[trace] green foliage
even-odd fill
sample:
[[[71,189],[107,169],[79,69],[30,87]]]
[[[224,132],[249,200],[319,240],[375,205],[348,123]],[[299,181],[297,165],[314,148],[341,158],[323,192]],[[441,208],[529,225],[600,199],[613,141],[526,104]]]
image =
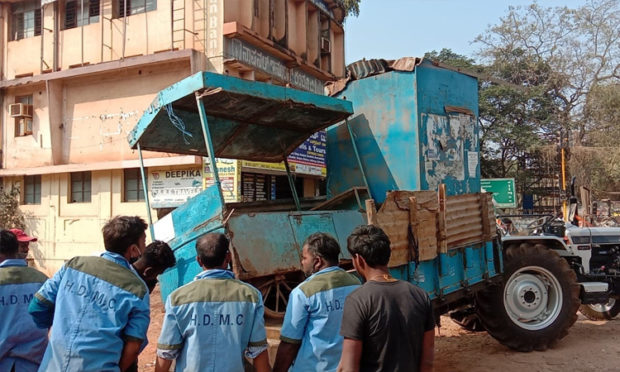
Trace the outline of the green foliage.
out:
[[[588,131],[584,139],[585,144],[590,146],[605,147],[618,147],[618,138],[620,138],[620,83],[615,84],[601,85],[594,86],[589,92],[584,112],[585,118],[588,122],[586,126]]]
[[[433,51],[425,54],[425,58],[429,58],[453,67],[477,74],[479,78],[479,122],[481,130],[481,168],[482,176],[488,178],[515,177],[520,185],[531,175],[523,165],[528,163],[533,156],[537,156],[538,149],[554,129],[549,114],[553,109],[553,100],[546,88],[538,86],[540,78],[531,79],[524,69],[529,63],[521,58],[522,54],[516,53],[511,56],[511,63],[505,63],[494,66],[477,65],[474,59],[455,53],[449,49],[443,49],[439,52]],[[543,63],[537,63],[538,76],[550,69]],[[527,89],[523,87],[524,76],[528,76]]]
[[[360,9],[359,8],[359,4],[362,0],[339,0],[340,4],[341,3],[345,10],[345,15],[348,16],[356,16],[356,18],[359,14]]]
[[[569,164],[570,174],[578,177],[578,184],[601,190],[617,187],[620,162],[615,161],[614,151],[601,151],[583,146],[617,149],[617,139],[620,134],[618,115],[620,95],[617,88],[620,80],[620,3],[616,0],[590,0],[577,9],[544,7],[534,3],[525,7],[509,7],[507,14],[475,40],[481,47],[479,55],[485,66],[484,70],[488,77],[508,82],[500,86],[482,82],[480,94],[480,115],[483,133],[482,138],[483,170],[494,176],[514,176],[513,172],[524,174],[535,164],[539,165],[541,150],[544,146],[555,145],[562,133],[570,133],[571,157]]]
[[[443,48],[440,52],[434,50],[430,52],[425,53],[424,58],[428,58],[439,62],[447,64],[453,67],[474,70],[477,68],[476,64],[474,59],[455,53],[451,49],[447,48]]]
[[[11,190],[0,189],[0,229],[7,229],[14,228],[25,229],[25,218],[19,208],[19,190],[11,187]]]

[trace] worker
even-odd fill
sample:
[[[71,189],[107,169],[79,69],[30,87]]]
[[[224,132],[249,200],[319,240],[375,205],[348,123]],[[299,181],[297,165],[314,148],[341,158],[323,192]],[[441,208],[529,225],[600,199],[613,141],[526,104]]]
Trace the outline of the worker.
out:
[[[163,273],[167,269],[172,267],[176,264],[176,260],[173,251],[167,243],[160,241],[154,241],[148,245],[140,258],[135,261],[132,265],[137,272],[146,284],[150,294],[152,292],[158,282],[157,277]]]
[[[137,358],[141,345],[146,338],[150,317],[148,289],[128,261],[141,255],[145,248],[145,232],[147,225],[141,217],[117,216],[108,221],[102,229],[105,251],[100,257],[73,257],[35,294],[28,310],[39,327],[48,327],[53,324],[50,336],[50,341],[41,364],[40,371],[125,371]]]
[[[347,248],[351,255],[355,269],[366,281],[362,286],[351,293],[345,301],[343,317],[340,333],[344,338],[342,354],[338,370],[343,372],[356,371],[432,371],[433,366],[434,330],[435,325],[431,302],[426,292],[420,288],[408,282],[395,279],[390,274],[387,266],[390,258],[390,240],[381,228],[371,225],[364,225],[356,228],[348,238]]]
[[[163,273],[167,269],[172,267],[177,263],[173,252],[169,245],[162,241],[155,241],[146,246],[145,250],[140,258],[135,261],[132,265],[137,272],[146,284],[150,295],[152,293],[158,281],[157,277]],[[138,372],[138,360],[135,360],[125,372]],[[147,345],[146,341],[142,344],[141,350]]]
[[[24,259],[18,257],[18,240],[14,233],[8,230],[0,230],[0,305],[2,317],[0,324],[0,371],[15,372],[34,372],[38,369],[48,342],[47,334],[48,330],[38,328],[27,312],[28,305],[35,292],[43,285],[47,278],[44,274],[33,268],[28,267]]]
[[[24,231],[20,229],[15,228],[8,231],[12,232],[17,238],[19,247],[18,256],[19,259],[26,259],[28,255],[29,251],[29,246],[30,242],[36,242],[38,238],[27,235]]]
[[[258,290],[249,284],[236,280],[232,272],[226,269],[232,260],[228,240],[224,234],[215,233],[202,235],[196,242],[197,263],[205,270],[197,275],[194,281],[179,288],[169,295],[165,304],[166,311],[158,343],[157,354],[156,372],[167,372],[173,360],[176,360],[176,371],[209,371],[213,372],[244,371],[243,355],[254,360],[254,367],[257,372],[270,371],[268,357],[262,296]]]
[[[274,367],[274,372],[296,371],[336,371],[341,355],[343,338],[339,333],[345,299],[352,291],[360,286],[360,281],[353,275],[338,267],[340,251],[339,243],[327,233],[316,233],[309,236],[303,245],[301,265],[303,272],[308,278],[291,291],[281,331],[280,340]]]

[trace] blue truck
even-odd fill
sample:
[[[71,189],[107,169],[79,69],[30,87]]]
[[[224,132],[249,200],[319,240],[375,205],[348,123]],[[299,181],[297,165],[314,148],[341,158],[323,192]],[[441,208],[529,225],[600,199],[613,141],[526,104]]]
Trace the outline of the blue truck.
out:
[[[176,267],[165,272],[159,280],[164,299],[176,288],[191,281],[200,270],[195,258],[195,240],[207,232],[224,232],[231,238],[232,268],[238,278],[254,285],[263,293],[267,317],[282,318],[291,289],[304,278],[299,265],[302,245],[307,236],[317,231],[331,233],[344,249],[347,237],[358,224],[376,224],[385,230],[391,241],[392,255],[389,265],[392,275],[420,286],[430,294],[437,315],[475,304],[488,332],[506,346],[522,351],[546,349],[563,336],[574,322],[579,299],[573,296],[577,281],[556,277],[554,255],[538,269],[535,257],[511,257],[506,263],[496,232],[491,196],[480,192],[480,177],[477,78],[426,60],[408,58],[378,70],[365,61],[350,66],[350,78],[335,85],[330,97],[284,87],[205,72],[197,73],[161,91],[128,136],[129,145],[139,151],[141,160],[143,150],[204,156],[214,165],[217,157],[267,162],[285,162],[293,199],[246,203],[225,203],[216,166],[212,168],[214,184],[151,225],[152,237],[168,240],[178,261]],[[327,195],[323,200],[299,198],[286,157],[310,136],[319,130],[327,130]],[[350,255],[342,248],[341,266],[351,268]],[[504,274],[507,268],[515,278],[508,286]],[[143,170],[144,195],[149,206],[148,192]]]

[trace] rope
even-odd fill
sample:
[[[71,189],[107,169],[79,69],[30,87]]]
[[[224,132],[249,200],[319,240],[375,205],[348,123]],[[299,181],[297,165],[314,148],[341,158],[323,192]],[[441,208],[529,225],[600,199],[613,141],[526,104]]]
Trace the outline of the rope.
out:
[[[183,121],[179,116],[175,114],[171,104],[167,104],[166,109],[169,119],[175,128],[176,128],[182,133],[185,144],[190,144],[188,138],[193,138],[192,133],[188,132],[186,129],[185,123]]]

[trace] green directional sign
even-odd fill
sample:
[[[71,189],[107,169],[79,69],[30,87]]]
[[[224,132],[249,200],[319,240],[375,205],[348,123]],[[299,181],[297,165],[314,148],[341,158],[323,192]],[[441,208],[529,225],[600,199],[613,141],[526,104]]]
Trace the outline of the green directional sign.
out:
[[[481,188],[487,192],[492,193],[495,203],[498,208],[516,208],[516,197],[515,182],[514,178],[497,178],[495,179],[481,179]]]

